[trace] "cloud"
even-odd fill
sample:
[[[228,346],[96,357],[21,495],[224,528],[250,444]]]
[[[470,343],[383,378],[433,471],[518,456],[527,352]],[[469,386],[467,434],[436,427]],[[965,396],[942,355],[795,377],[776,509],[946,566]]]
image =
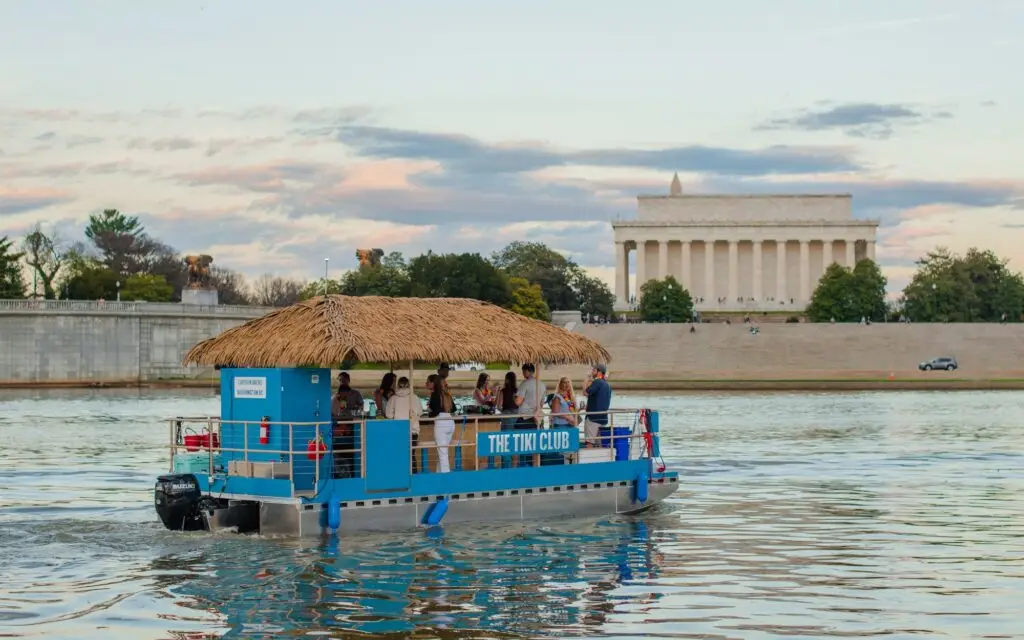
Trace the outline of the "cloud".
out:
[[[694,145],[656,149],[600,149],[561,151],[533,144],[490,144],[466,135],[424,132],[384,127],[358,125],[341,127],[335,135],[338,141],[353,149],[361,156],[375,158],[398,158],[436,161],[449,170],[472,174],[522,173],[560,166],[634,167],[667,171],[683,171],[748,176],[814,174],[857,170],[862,167],[840,149],[779,146],[757,149],[737,149]]]
[[[804,109],[789,117],[771,119],[757,126],[754,130],[800,131],[823,131],[838,130],[852,137],[879,139],[887,139],[894,135],[896,128],[918,126],[940,120],[954,117],[947,111],[928,112],[907,104],[857,103],[849,103],[816,110]]]
[[[160,152],[186,150],[195,148],[201,145],[195,140],[183,137],[173,137],[154,139],[149,139],[138,137],[130,140],[128,144],[128,149],[147,149]]]
[[[0,186],[0,215],[19,214],[45,208],[57,204],[63,203],[73,199],[73,195],[65,191],[53,189],[11,189]]]
[[[230,150],[236,152],[242,152],[264,148],[284,141],[284,138],[280,136],[262,136],[264,137],[244,138],[222,138],[210,139],[207,143],[207,148],[205,154],[208,157],[218,154],[226,150]]]
[[[104,138],[96,136],[80,135],[73,135],[66,138],[65,143],[68,149],[84,146],[96,145],[104,142]]]

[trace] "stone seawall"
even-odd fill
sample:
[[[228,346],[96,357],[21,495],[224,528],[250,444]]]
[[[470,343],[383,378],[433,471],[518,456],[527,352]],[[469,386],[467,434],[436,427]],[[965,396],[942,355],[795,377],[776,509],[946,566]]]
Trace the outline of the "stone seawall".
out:
[[[699,324],[696,334],[690,334],[688,324],[581,325],[576,330],[601,342],[611,352],[610,372],[614,380],[633,382],[640,388],[701,388],[714,381],[737,382],[737,388],[747,388],[743,381],[876,382],[886,380],[929,382],[1024,380],[1024,324],[877,324],[866,326],[843,324],[761,324],[759,335],[750,335],[746,324]],[[198,342],[267,312],[268,308],[217,306],[205,307],[170,304],[0,301],[0,385],[118,385],[217,378],[211,369],[183,368],[180,363],[186,351]],[[958,358],[961,368],[955,372],[918,372],[918,362],[946,354]],[[554,382],[558,375],[570,375],[579,385],[587,367],[542,368],[542,378]],[[380,371],[360,371],[357,375],[369,385],[379,381]],[[476,373],[453,373],[453,382],[470,384]]]
[[[751,335],[747,324],[699,324],[696,333],[689,333],[689,324],[585,325],[580,332],[601,342],[612,354],[611,370],[621,379],[757,379],[761,380],[879,378],[933,377],[950,373],[918,372],[917,363],[939,356],[956,356],[961,367],[951,375],[961,379],[1024,377],[1024,324],[875,324],[864,326],[853,324],[763,324],[758,335]]]
[[[55,301],[40,302],[20,301],[0,301],[0,384],[48,385],[71,384],[131,384],[163,379],[209,377],[213,370],[181,367],[181,362],[186,351],[198,342],[265,313],[265,308],[224,306],[206,307],[175,304]]]

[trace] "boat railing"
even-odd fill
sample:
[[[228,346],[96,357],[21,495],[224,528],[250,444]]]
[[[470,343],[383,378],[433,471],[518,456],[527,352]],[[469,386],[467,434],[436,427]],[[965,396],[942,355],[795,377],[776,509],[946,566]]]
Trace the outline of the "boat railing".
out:
[[[214,416],[177,417],[169,420],[170,468],[172,472],[207,473],[213,475],[292,480],[292,495],[303,495],[304,487],[317,488],[323,479],[365,478],[366,449],[362,435],[378,418],[364,415],[349,419],[313,422],[226,421]],[[516,429],[517,414],[459,414],[449,418],[420,418],[419,440],[411,443],[410,474],[438,472],[441,449],[447,451],[450,471],[470,471],[551,464],[552,456],[559,458],[555,463],[565,464],[647,458],[653,454],[639,409],[614,409],[606,412],[579,414],[543,414],[540,429],[576,427],[579,433],[580,449],[569,453],[502,456],[477,456],[477,433],[534,431],[538,429]],[[447,445],[438,444],[432,430],[439,420],[454,420],[455,428]],[[596,437],[587,437],[584,425],[586,418],[606,414],[608,423]],[[553,425],[556,418],[576,419],[577,425]]]

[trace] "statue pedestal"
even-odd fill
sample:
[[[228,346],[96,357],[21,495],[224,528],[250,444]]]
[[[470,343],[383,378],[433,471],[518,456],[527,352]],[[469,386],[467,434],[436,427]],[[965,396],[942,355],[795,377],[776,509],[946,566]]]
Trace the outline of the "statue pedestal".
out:
[[[188,305],[197,305],[214,306],[218,305],[218,293],[216,289],[191,289],[187,288],[182,290],[181,303]]]

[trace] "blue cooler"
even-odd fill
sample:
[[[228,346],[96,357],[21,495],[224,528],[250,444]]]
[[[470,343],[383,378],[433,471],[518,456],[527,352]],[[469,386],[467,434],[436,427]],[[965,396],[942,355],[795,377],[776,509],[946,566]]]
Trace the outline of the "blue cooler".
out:
[[[615,461],[624,460],[629,460],[630,454],[630,447],[631,439],[628,437],[632,435],[632,427],[613,427],[613,435],[617,437],[614,439]]]
[[[629,459],[630,447],[630,439],[628,438],[632,433],[632,427],[599,427],[600,445],[603,448],[609,448],[612,444],[612,435],[617,436],[614,440],[615,457],[613,458],[617,461]]]

